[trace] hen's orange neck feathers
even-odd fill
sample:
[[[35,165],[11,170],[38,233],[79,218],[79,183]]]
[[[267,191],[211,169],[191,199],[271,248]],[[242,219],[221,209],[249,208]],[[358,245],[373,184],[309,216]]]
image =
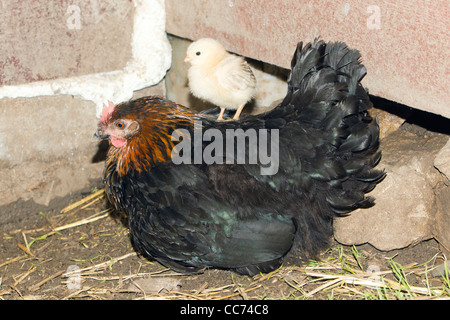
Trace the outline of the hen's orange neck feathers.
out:
[[[183,127],[192,127],[195,120],[199,120],[199,115],[191,110],[182,106],[154,97],[144,98],[117,105],[107,119],[108,123],[123,119],[133,120],[138,122],[139,126],[138,132],[128,139],[125,145],[119,148],[111,145],[108,152],[107,167],[112,164],[116,164],[116,170],[120,176],[124,175],[130,170],[135,170],[139,172],[149,170],[154,164],[162,162],[167,162],[171,159],[171,155],[174,144],[172,141],[171,136],[175,129]]]

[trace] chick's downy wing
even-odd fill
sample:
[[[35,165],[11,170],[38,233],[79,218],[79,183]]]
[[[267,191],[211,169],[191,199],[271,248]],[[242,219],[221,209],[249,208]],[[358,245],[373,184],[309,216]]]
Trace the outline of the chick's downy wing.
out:
[[[244,90],[248,88],[254,88],[256,85],[256,79],[250,67],[246,61],[242,58],[234,55],[230,55],[219,63],[215,71],[215,74],[218,80],[219,84],[228,90]]]

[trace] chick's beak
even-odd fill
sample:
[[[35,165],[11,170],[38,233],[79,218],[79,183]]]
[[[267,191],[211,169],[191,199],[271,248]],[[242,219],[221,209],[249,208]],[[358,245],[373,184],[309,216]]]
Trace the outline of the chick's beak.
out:
[[[191,62],[192,60],[191,56],[187,55],[186,56],[184,60],[184,62]]]
[[[104,131],[105,130],[101,127],[100,126],[94,134],[94,137],[97,138],[104,140],[109,138],[110,136],[109,134],[105,134]]]

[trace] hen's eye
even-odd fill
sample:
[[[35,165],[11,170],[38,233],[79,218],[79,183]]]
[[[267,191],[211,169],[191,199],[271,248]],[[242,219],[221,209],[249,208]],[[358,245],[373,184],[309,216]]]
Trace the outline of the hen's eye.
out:
[[[120,121],[119,121],[116,123],[116,127],[120,129],[124,128],[124,123]]]
[[[201,52],[199,51],[197,52],[196,53],[197,56],[201,55]]]

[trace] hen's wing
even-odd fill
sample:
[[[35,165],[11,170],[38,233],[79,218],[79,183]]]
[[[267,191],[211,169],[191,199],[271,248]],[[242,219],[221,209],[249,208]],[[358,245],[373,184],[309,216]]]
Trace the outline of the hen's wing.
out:
[[[176,271],[192,273],[206,267],[231,268],[241,273],[253,275],[259,272],[268,272],[279,266],[282,258],[290,248],[294,239],[295,227],[292,220],[267,212],[256,214],[250,219],[242,220],[233,208],[211,185],[207,176],[200,166],[167,164],[155,167],[148,171],[140,173],[133,171],[121,178],[114,177],[114,170],[107,179],[111,181],[118,179],[115,183],[106,184],[115,188],[111,193],[133,195],[122,199],[121,207],[127,212],[133,243],[138,251],[143,252]]]
[[[215,74],[218,80],[219,84],[228,90],[244,90],[248,88],[254,88],[256,85],[256,80],[254,75],[250,67],[244,59],[240,57],[233,55],[229,55],[219,63],[215,70]]]

